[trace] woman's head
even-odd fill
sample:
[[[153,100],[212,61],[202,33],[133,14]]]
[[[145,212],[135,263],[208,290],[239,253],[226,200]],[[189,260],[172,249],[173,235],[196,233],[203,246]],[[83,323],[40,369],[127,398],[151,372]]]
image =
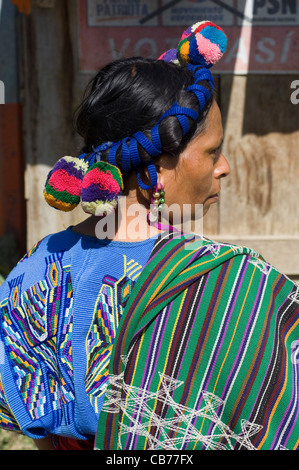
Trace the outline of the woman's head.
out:
[[[84,140],[83,154],[76,158],[65,157],[60,160],[49,174],[45,190],[45,197],[49,204],[61,210],[71,210],[81,201],[83,209],[87,212],[97,215],[108,213],[116,207],[118,196],[124,188],[126,193],[132,185],[133,177],[142,191],[153,190],[162,175],[163,161],[168,161],[167,165],[181,170],[182,166],[178,164],[180,157],[194,140],[205,132],[206,121],[215,102],[214,95],[214,82],[209,68],[220,58],[226,47],[226,37],[221,29],[209,22],[201,22],[185,30],[177,50],[171,50],[161,56],[159,60],[146,59],[138,57],[119,60],[105,66],[90,83],[83,101],[76,114],[75,127]]]
[[[193,221],[196,217],[201,217],[202,212],[196,213],[197,207],[202,205],[203,215],[209,210],[210,205],[218,201],[221,184],[221,179],[230,173],[230,168],[228,163],[221,150],[223,139],[223,131],[221,113],[216,101],[213,101],[200,132],[194,135],[186,147],[180,154],[175,163],[170,158],[162,156],[157,166],[158,175],[159,181],[162,185],[167,195],[167,205],[172,214],[180,215],[179,224],[181,221],[181,215],[188,218],[188,213]],[[178,212],[175,206],[179,207]]]
[[[214,98],[211,86],[207,80],[202,80],[201,85],[209,91],[209,97],[200,113],[198,100],[195,94],[187,90],[194,82],[194,74],[186,67],[182,67],[159,60],[144,59],[138,57],[115,61],[102,69],[89,84],[85,98],[77,112],[75,124],[76,130],[84,139],[83,152],[92,153],[95,148],[106,142],[118,142],[126,138],[131,139],[135,133],[141,132],[151,141],[151,131],[165,112],[176,102],[179,106],[191,109],[199,113],[195,121],[187,117],[190,128],[187,134],[183,136],[181,124],[175,116],[170,116],[164,119],[159,126],[159,135],[161,142],[161,154],[178,155],[204,123],[205,118]],[[142,165],[154,158],[138,143],[138,150]],[[120,146],[116,154],[116,162],[121,171],[125,173],[122,162]],[[102,153],[101,159],[108,161],[108,151]]]

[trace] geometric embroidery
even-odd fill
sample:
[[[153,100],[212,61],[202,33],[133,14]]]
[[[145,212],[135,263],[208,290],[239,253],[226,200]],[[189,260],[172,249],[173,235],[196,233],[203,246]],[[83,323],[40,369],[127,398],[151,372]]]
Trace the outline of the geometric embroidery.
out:
[[[192,443],[197,445],[202,444],[206,450],[233,450],[235,445],[239,444],[244,450],[254,450],[255,448],[251,442],[251,437],[257,434],[263,427],[243,419],[241,423],[241,433],[237,434],[233,431],[220,419],[225,403],[222,399],[211,393],[203,391],[202,395],[204,402],[203,408],[197,409],[188,407],[174,401],[172,396],[175,389],[179,387],[184,383],[160,373],[161,387],[155,392],[129,385],[123,382],[123,373],[118,376],[111,376],[109,380],[113,390],[107,389],[106,394],[107,401],[101,410],[108,413],[115,413],[120,412],[128,418],[129,425],[126,425],[123,417],[118,433],[119,437],[118,448],[121,449],[121,436],[125,435],[130,436],[132,443],[137,436],[143,436],[147,443],[146,449],[155,450],[161,449],[165,450],[182,449],[185,444]],[[154,409],[161,409],[159,403],[170,410],[169,418],[155,413]],[[207,424],[205,433],[201,425],[204,420]],[[209,431],[211,423],[213,427]]]
[[[299,303],[299,285],[296,290],[297,291],[295,291],[290,294],[289,294],[288,298],[289,298],[293,301],[297,303]]]
[[[19,426],[17,422],[14,418],[9,408],[5,399],[5,396],[1,380],[1,376],[0,379],[0,419],[1,427],[9,431],[13,431],[20,432],[20,430]]]
[[[220,251],[222,247],[222,245],[215,243],[214,244],[205,246],[207,251],[209,251],[216,259],[219,255]]]
[[[258,258],[252,257],[250,257],[248,261],[261,271],[263,274],[268,275],[270,272],[272,268],[273,267],[269,264]]]
[[[66,299],[67,303],[65,308],[64,319],[63,317],[64,322],[62,326],[62,340],[60,346],[60,354],[61,360],[64,365],[66,370],[69,377],[73,377],[72,354],[72,340],[73,318],[73,294],[72,285],[69,281],[67,297]]]
[[[46,257],[46,265],[45,278],[20,294],[24,275],[9,281],[10,295],[6,302],[1,304],[2,316],[2,327],[4,343],[7,353],[10,358],[17,387],[28,410],[33,419],[40,418],[53,410],[58,410],[62,408],[62,404],[74,400],[73,372],[71,350],[73,316],[72,311],[73,294],[70,273],[70,267],[62,267],[62,253],[57,253]],[[57,325],[60,318],[62,325]]]
[[[42,238],[41,240],[34,244],[33,246],[24,256],[19,262],[20,263],[21,263],[25,260],[28,259],[36,252],[43,240]]]
[[[108,370],[112,347],[121,316],[132,291],[135,281],[142,270],[142,266],[137,263],[133,260],[128,261],[124,255],[124,274],[119,279],[109,276],[104,277],[98,297],[95,304],[93,317],[89,331],[86,340],[87,366],[85,380],[85,389],[90,398],[91,403],[97,414],[98,410],[97,401],[102,396],[105,391],[108,379]]]

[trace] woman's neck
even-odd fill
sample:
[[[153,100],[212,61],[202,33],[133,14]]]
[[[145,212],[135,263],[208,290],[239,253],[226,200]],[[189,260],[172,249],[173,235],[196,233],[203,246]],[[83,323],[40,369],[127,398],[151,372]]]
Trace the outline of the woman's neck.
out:
[[[115,241],[120,241],[133,242],[145,240],[159,234],[161,230],[147,223],[147,218],[148,208],[137,202],[136,198],[127,196],[120,197],[117,209],[113,213],[106,216],[99,217],[95,216],[91,216],[85,220],[73,227],[72,230],[83,235],[91,236],[100,239],[109,239]]]

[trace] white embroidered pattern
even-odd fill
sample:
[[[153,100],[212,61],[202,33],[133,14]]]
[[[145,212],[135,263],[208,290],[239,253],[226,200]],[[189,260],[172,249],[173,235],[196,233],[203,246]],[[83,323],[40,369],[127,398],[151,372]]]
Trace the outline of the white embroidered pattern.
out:
[[[268,275],[270,272],[272,268],[272,266],[264,261],[260,259],[253,257],[252,256],[250,260],[249,258],[249,263],[250,263],[257,267],[263,274]]]
[[[299,303],[299,286],[298,286],[295,292],[291,293],[288,297],[293,301],[297,303]]]
[[[235,444],[239,444],[243,449],[252,450],[256,449],[249,439],[261,430],[262,426],[252,423],[247,420],[241,420],[241,433],[237,434],[221,421],[221,415],[225,402],[215,395],[208,392],[202,392],[204,406],[198,410],[176,403],[172,397],[172,392],[184,383],[165,375],[159,374],[161,379],[161,388],[155,392],[150,391],[123,383],[123,374],[116,376],[111,376],[109,380],[113,388],[108,387],[106,394],[107,400],[102,408],[104,412],[115,413],[122,411],[129,420],[129,426],[123,423],[119,423],[118,448],[122,449],[122,437],[130,434],[130,442],[133,442],[135,437],[142,436],[147,439],[147,448],[151,450],[161,450],[181,449],[184,444],[190,442],[204,445],[205,450],[233,450]],[[196,427],[197,418],[203,418],[212,424],[210,434],[203,435]],[[157,402],[164,406],[170,407],[174,412],[170,418],[165,418],[155,413]]]

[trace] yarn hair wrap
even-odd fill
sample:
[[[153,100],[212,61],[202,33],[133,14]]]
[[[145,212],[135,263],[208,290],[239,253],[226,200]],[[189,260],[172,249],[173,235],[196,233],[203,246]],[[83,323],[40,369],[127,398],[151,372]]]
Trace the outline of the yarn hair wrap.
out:
[[[183,34],[176,49],[171,49],[162,54],[158,59],[185,67],[193,73],[194,83],[185,90],[194,94],[198,102],[198,110],[181,106],[176,102],[163,114],[157,123],[151,130],[150,140],[140,131],[115,143],[108,142],[96,147],[91,155],[83,154],[78,157],[63,157],[55,165],[48,175],[44,191],[44,197],[49,205],[59,210],[66,211],[71,211],[81,202],[82,207],[85,212],[99,216],[111,213],[117,206],[118,199],[124,189],[122,174],[117,165],[116,156],[120,151],[122,169],[124,173],[135,169],[139,186],[146,190],[156,187],[157,183],[157,173],[153,159],[163,153],[159,131],[159,126],[164,119],[170,116],[176,117],[182,129],[182,138],[186,135],[190,128],[189,121],[197,121],[200,115],[213,93],[214,83],[210,68],[220,60],[227,47],[227,38],[223,30],[218,26],[209,21],[203,21],[190,26]],[[143,148],[151,158],[146,163],[142,163],[139,154],[138,146]],[[140,173],[143,166],[147,168],[150,180],[149,184],[143,183]],[[108,150],[108,162],[100,160],[102,153]],[[200,83],[207,80],[209,86],[209,90]]]

